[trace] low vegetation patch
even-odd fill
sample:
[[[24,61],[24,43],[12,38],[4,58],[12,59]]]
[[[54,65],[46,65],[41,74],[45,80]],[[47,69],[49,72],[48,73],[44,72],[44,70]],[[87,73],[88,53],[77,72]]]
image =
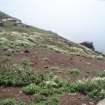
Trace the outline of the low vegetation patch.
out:
[[[80,80],[76,82],[71,85],[72,89],[71,87],[71,92],[80,92],[84,94],[86,94],[91,98],[95,99],[96,100],[100,100],[104,98],[105,98],[105,77],[101,78],[103,77],[95,77],[97,78],[82,80]]]
[[[79,76],[80,74],[80,70],[78,69],[72,69],[71,71],[70,69],[70,74],[74,76]]]
[[[59,97],[60,97],[65,93],[74,93],[79,92],[87,95],[91,98],[95,99],[96,100],[100,100],[104,98],[105,98],[105,74],[103,70],[103,72],[99,74],[99,77],[87,79],[79,80],[73,83],[69,83],[68,81],[60,80],[55,74],[51,73],[37,73],[33,72],[31,66],[31,62],[26,60],[22,60],[24,61],[20,64],[11,64],[8,60],[4,60],[2,65],[2,62],[1,61],[0,70],[0,85],[9,86],[19,86],[23,87],[22,89],[25,94],[30,95],[35,95],[37,98],[37,103],[34,104],[37,105],[45,105],[50,103],[50,105],[58,105],[59,103]],[[70,71],[70,74],[76,76],[80,75],[80,70],[78,69],[72,69],[74,70]],[[3,105],[7,105],[5,103],[14,103],[12,102],[16,102],[14,100],[10,100],[6,99],[8,100],[0,101],[5,104],[1,104]],[[23,105],[25,104],[20,104]],[[11,105],[13,104],[10,104]]]
[[[62,95],[66,92],[69,92],[70,88],[70,84],[68,82],[59,80],[56,78],[55,77],[55,76],[51,78],[51,74],[49,79],[48,77],[48,79],[44,81],[39,84],[33,84],[35,83],[26,86],[22,88],[22,89],[25,94],[29,94],[34,95],[38,97],[37,102],[38,105],[41,103],[46,103],[45,105],[49,103],[51,105],[57,105],[59,104],[59,100]]]
[[[92,51],[89,49],[79,45],[72,42],[62,41],[65,39],[60,39],[60,38],[57,34],[50,32],[42,30],[32,27],[28,28],[22,27],[17,27],[17,26],[12,27],[8,26],[10,27],[4,27],[8,29],[9,28],[13,28],[13,30],[7,30],[3,32],[0,33],[0,48],[5,49],[11,49],[17,51],[17,52],[23,50],[21,49],[32,48],[36,48],[34,47],[42,48],[46,48],[47,51],[45,52],[53,51],[59,53],[69,54],[73,55],[77,55],[86,57],[99,59],[103,59],[103,56],[100,54],[98,54],[93,51]]]
[[[62,94],[66,93],[64,92],[71,93],[75,93],[79,92],[83,94],[87,95],[91,98],[97,101],[101,100],[101,99],[105,98],[105,77],[94,77],[96,78],[88,79],[79,80],[73,83],[70,83],[66,81],[57,80],[52,79],[48,81],[42,81],[44,82],[38,85],[34,84],[27,85],[29,86],[23,87],[23,89],[24,93],[29,94],[39,94],[37,95],[41,96],[40,101],[37,102],[39,102],[43,101],[47,102],[51,102],[51,99],[50,101],[48,100],[52,98],[50,97],[54,97],[54,101],[55,99],[56,103],[59,103],[59,98],[55,97],[55,95],[58,96],[62,96]],[[59,104],[54,104],[57,105]]]
[[[27,93],[25,94],[30,94],[30,95],[34,94],[38,94],[39,93],[41,89],[39,85],[38,87],[36,84],[31,84],[23,88],[23,92]]]
[[[1,100],[0,101],[0,105],[27,105],[22,101],[17,101],[14,99],[3,99]]]
[[[101,72],[97,75],[100,77],[105,77],[105,70]]]
[[[31,83],[35,83],[37,84],[43,81],[46,77],[46,76],[41,73],[37,73],[33,72],[30,64],[28,61],[24,61],[20,64],[11,64],[10,62],[6,61],[4,62],[6,63],[2,62],[4,63],[0,65],[0,85],[9,86],[21,86],[26,85]]]

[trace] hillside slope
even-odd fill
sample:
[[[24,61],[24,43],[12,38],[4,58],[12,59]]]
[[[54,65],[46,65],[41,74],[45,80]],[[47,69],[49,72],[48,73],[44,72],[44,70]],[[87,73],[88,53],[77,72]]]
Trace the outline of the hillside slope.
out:
[[[23,24],[20,20],[17,19],[9,16],[10,15],[3,14],[1,11],[0,14],[1,20],[0,20],[2,24],[0,28],[1,28],[0,37],[0,48],[7,48],[17,50],[25,48],[41,48],[45,48],[46,50],[47,51],[52,50],[60,53],[73,54],[82,56],[93,57],[102,57],[102,56],[97,54],[89,49],[80,45],[67,40],[61,37],[55,33],[48,31],[47,31],[37,28]],[[21,22],[18,22],[19,21]]]
[[[55,105],[68,105],[80,105],[84,104],[89,105],[96,105],[96,101],[91,100],[90,99],[86,93],[79,93],[72,95],[64,94],[73,91],[74,87],[71,87],[70,83],[71,84],[80,79],[86,78],[91,78],[98,75],[101,72],[105,69],[105,59],[102,55],[95,52],[81,45],[68,40],[51,31],[47,31],[31,26],[25,24],[20,20],[11,16],[8,15],[2,12],[0,12],[0,105]],[[94,104],[89,104],[90,100]],[[22,103],[21,101],[23,101],[27,103],[27,104]]]

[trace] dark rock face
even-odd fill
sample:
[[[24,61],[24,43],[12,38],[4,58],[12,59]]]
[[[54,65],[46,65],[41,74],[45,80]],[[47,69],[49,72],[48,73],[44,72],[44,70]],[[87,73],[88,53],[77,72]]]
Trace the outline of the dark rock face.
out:
[[[95,51],[95,46],[94,48],[93,42],[81,42],[80,44],[94,51]]]
[[[3,26],[3,24],[4,23],[0,22],[0,26]]]

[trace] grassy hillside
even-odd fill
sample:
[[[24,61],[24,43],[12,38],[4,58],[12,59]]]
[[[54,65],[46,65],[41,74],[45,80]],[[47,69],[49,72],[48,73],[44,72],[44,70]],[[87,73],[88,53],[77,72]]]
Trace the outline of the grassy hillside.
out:
[[[16,19],[15,21],[9,21],[13,19],[15,19],[14,18],[2,12],[0,12],[0,19],[6,19],[9,17],[10,20],[4,21],[0,20],[1,24],[0,25],[0,105],[27,105],[26,102],[29,105],[68,105],[62,101],[61,96],[64,96],[65,93],[69,93],[68,97],[72,97],[73,95],[74,99],[79,99],[81,98],[74,98],[76,97],[75,93],[80,93],[79,97],[84,96],[82,97],[86,97],[86,99],[82,99],[81,104],[84,102],[88,104],[85,105],[90,105],[88,102],[90,101],[90,97],[92,102],[102,99],[105,97],[105,87],[104,83],[105,77],[105,72],[101,72],[104,70],[105,66],[105,61],[103,56],[81,45],[68,40],[64,38],[53,32],[44,30],[31,26],[25,24],[21,22],[17,23]],[[74,101],[69,100],[71,104],[72,105],[76,105]],[[97,79],[92,77],[97,76]],[[93,103],[92,105],[97,105]],[[100,73],[99,75],[97,74]],[[81,80],[78,79],[83,79]]]
[[[102,56],[97,54],[89,49],[84,47],[80,45],[67,40],[61,37],[55,33],[48,31],[43,30],[38,28],[26,25],[22,23],[18,25],[17,23],[17,25],[6,24],[6,21],[5,23],[2,27],[3,32],[0,32],[0,48],[8,48],[16,50],[16,51],[21,49],[31,47],[29,48],[37,47],[41,47],[46,48],[47,51],[52,50],[60,53],[73,54],[79,55],[82,56],[91,57],[102,58]],[[9,16],[1,12],[0,13],[0,17],[4,18],[9,17]],[[11,16],[10,18],[12,18]],[[8,24],[8,21],[7,22]]]

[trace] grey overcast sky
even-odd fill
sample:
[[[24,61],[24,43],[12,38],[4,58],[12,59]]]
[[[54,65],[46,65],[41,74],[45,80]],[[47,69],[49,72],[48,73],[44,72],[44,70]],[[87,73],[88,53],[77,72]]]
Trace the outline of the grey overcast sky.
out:
[[[25,23],[39,27],[44,29],[51,30],[58,33],[63,36],[69,39],[77,42],[84,41],[92,41],[94,42],[96,47],[98,50],[105,51],[105,4],[104,0],[0,0],[0,10],[1,10],[11,15],[20,19]]]

